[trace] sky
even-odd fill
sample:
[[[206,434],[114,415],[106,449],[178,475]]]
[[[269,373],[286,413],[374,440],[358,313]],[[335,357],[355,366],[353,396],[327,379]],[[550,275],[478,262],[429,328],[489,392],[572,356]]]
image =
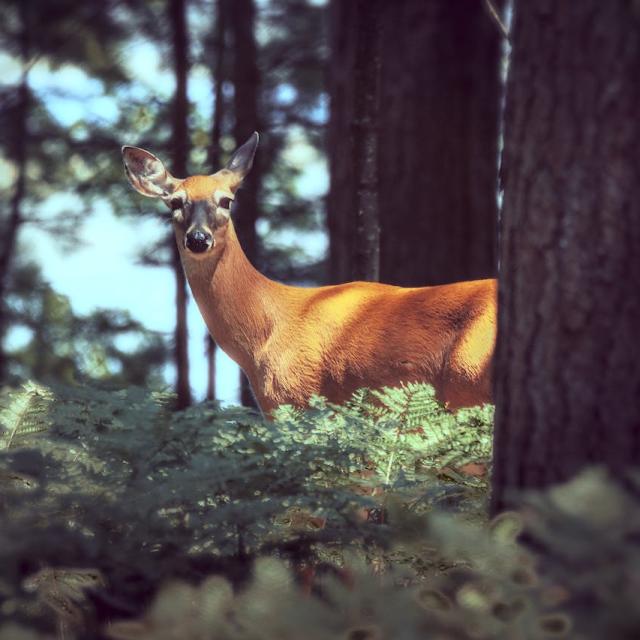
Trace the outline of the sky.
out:
[[[174,326],[174,276],[169,268],[147,267],[137,264],[141,238],[151,245],[166,232],[166,226],[151,218],[116,217],[107,202],[98,201],[80,231],[79,249],[71,251],[35,225],[28,226],[30,258],[41,265],[45,277],[57,292],[67,295],[76,314],[87,314],[98,308],[124,309],[149,328],[170,334]],[[103,95],[101,83],[88,77],[81,69],[67,65],[52,71],[43,60],[34,66],[30,74],[31,87],[38,93],[46,96],[46,103],[53,116],[64,126],[72,126],[81,118],[114,123],[118,116],[117,100]],[[163,68],[159,52],[152,44],[140,40],[127,47],[125,58],[129,72],[136,82],[132,89],[137,98],[152,95],[169,101],[174,84],[172,75]],[[300,196],[309,198],[322,197],[328,188],[328,176],[325,161],[304,140],[300,132],[292,129],[286,153],[289,161],[303,170],[296,184]],[[207,380],[205,349],[206,328],[194,301],[190,300],[188,311],[189,348],[191,383],[197,401],[204,398]],[[239,402],[239,369],[221,350],[217,350],[217,397],[225,405]],[[187,94],[197,109],[207,117],[212,111],[212,94],[209,76],[204,69],[195,67],[190,76]],[[311,258],[322,257],[328,248],[324,233],[303,234],[283,232],[278,239],[280,243],[301,246]],[[56,210],[72,208],[78,200],[73,193],[61,193],[42,204],[42,215],[53,216]],[[0,84],[14,84],[20,77],[20,66],[10,57],[0,52]],[[0,189],[11,184],[10,167],[0,164]],[[9,347],[17,346],[29,336],[14,330],[8,334]],[[172,366],[167,366],[164,373],[168,384],[173,384],[175,374]],[[144,205],[162,207],[161,203],[146,201]],[[122,144],[136,144],[136,140],[122,140]],[[24,250],[19,238],[19,251]]]

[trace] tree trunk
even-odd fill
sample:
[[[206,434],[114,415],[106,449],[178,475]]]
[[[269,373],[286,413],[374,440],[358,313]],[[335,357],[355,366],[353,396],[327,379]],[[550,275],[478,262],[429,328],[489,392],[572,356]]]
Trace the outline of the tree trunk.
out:
[[[380,19],[382,0],[356,0],[357,23],[354,86],[355,94],[354,117],[352,129],[353,171],[356,184],[356,228],[353,272],[351,276],[354,280],[378,281],[380,270],[380,229],[378,199],[378,121],[380,58]]]
[[[354,116],[355,95],[353,77],[356,61],[354,35],[357,29],[357,7],[355,2],[343,2],[339,0],[331,0],[329,7],[329,25],[331,56],[328,67],[328,84],[330,99],[330,112],[327,133],[330,184],[327,202],[327,223],[329,238],[329,281],[335,283],[348,281],[353,271],[352,267],[355,232],[354,218],[357,207],[351,129]]]
[[[640,217],[640,120],[637,113],[640,102],[640,12],[632,2],[585,0],[569,3],[517,1],[507,94],[504,161],[504,207],[501,248],[499,336],[496,369],[496,414],[492,508],[495,513],[508,505],[515,491],[541,487],[566,480],[588,464],[605,464],[617,475],[630,465],[640,463]]]
[[[18,88],[16,104],[13,113],[11,129],[5,133],[11,138],[10,159],[15,163],[17,175],[7,221],[2,226],[2,235],[0,251],[0,381],[4,381],[6,374],[6,361],[3,350],[3,343],[7,328],[7,316],[6,299],[19,231],[23,223],[22,207],[26,192],[26,168],[29,140],[28,121],[30,106],[30,91],[28,83],[28,68],[30,53],[29,1],[25,0],[19,6],[21,24],[20,43],[20,58],[24,69],[21,82]]]
[[[495,276],[497,193],[498,126],[501,92],[499,69],[501,54],[501,34],[479,0],[407,0],[382,4],[381,68],[378,161],[381,238],[380,279],[385,282],[413,286]],[[328,203],[331,275],[333,282],[347,279],[354,253],[354,230],[349,227],[355,208],[356,178],[344,162],[351,152],[345,142],[354,114],[355,93],[352,75],[355,64],[356,3],[334,0],[330,5],[331,45],[331,112],[328,133],[331,185]]]
[[[6,298],[9,287],[11,274],[19,230],[23,223],[22,208],[24,198],[26,194],[26,167],[28,138],[27,123],[29,107],[29,89],[25,75],[18,90],[18,102],[15,109],[15,116],[10,134],[14,136],[17,142],[13,156],[15,162],[17,174],[13,195],[11,199],[8,219],[2,230],[2,246],[0,252],[0,381],[4,381],[6,374],[6,359],[4,355],[4,339],[7,329],[7,322],[8,310],[6,306]]]
[[[259,113],[260,75],[257,63],[257,49],[254,31],[255,9],[253,0],[227,0],[227,6],[230,31],[233,38],[233,71],[235,120],[233,134],[237,146],[243,143],[255,131],[260,129]],[[256,230],[256,222],[259,216],[258,198],[261,181],[261,165],[260,154],[256,154],[252,170],[245,179],[237,199],[237,206],[234,210],[234,223],[238,237],[245,253],[252,264],[260,268],[258,252],[258,242]],[[241,401],[244,406],[257,406],[245,375],[241,372]]]
[[[225,4],[224,0],[216,0],[216,26],[212,49],[214,92],[214,110],[212,120],[211,140],[208,156],[211,173],[218,171],[221,167],[220,145],[222,134],[222,126],[225,113],[225,107],[223,89],[223,85],[226,78],[225,69],[225,33],[226,25]],[[216,390],[215,386],[216,370],[215,362],[216,354],[216,343],[208,332],[205,339],[207,360],[207,388],[206,399],[211,401],[216,399]]]
[[[235,121],[233,131],[236,147],[245,142],[254,131],[259,129],[259,89],[260,77],[257,62],[257,50],[254,32],[255,9],[253,0],[233,0],[228,3],[230,27],[233,38],[233,72]],[[256,222],[259,214],[258,195],[261,176],[260,155],[256,154],[251,172],[244,180],[242,189],[239,193],[237,210],[234,210],[234,224],[246,255],[255,264],[257,257],[257,245]]]
[[[176,87],[174,96],[172,130],[173,170],[178,177],[186,177],[189,146],[187,84],[189,63],[185,0],[169,0],[169,19],[172,26],[173,46],[173,57]],[[188,340],[187,319],[187,305],[188,297],[185,278],[177,246],[172,241],[172,260],[176,284],[176,310],[175,347],[177,408],[181,409],[190,405],[192,400],[189,379]]]
[[[387,6],[383,36],[381,102],[384,106],[380,142],[381,268],[382,281],[409,286],[418,286],[495,276],[496,253],[498,128],[501,90],[499,72],[501,37],[479,0],[413,0]]]

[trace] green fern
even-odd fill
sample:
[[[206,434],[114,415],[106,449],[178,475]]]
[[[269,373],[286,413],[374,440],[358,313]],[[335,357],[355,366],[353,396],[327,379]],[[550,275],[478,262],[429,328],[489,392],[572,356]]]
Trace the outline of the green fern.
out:
[[[385,484],[392,484],[402,475],[404,479],[412,479],[425,472],[437,472],[446,467],[461,467],[470,462],[489,462],[491,456],[493,409],[491,405],[450,412],[436,399],[433,387],[420,383],[410,383],[400,387],[377,390],[360,389],[344,405],[333,405],[320,398],[312,399],[310,411],[302,412],[291,407],[280,407],[275,414],[276,422],[303,421],[310,431],[332,424],[338,427],[338,437],[342,436],[362,452],[361,461],[373,463]]]
[[[504,516],[486,529],[479,525],[486,486],[453,474],[467,460],[489,460],[492,410],[489,406],[450,412],[436,402],[432,389],[416,385],[376,392],[361,390],[342,407],[315,397],[305,411],[282,406],[272,422],[238,407],[223,410],[211,403],[172,413],[171,396],[130,389],[116,393],[87,388],[45,388],[27,384],[22,389],[0,392],[2,423],[0,459],[0,639],[51,637],[34,630],[59,628],[81,640],[106,634],[116,638],[300,638],[352,638],[426,637],[495,639],[565,637],[574,626],[576,638],[637,637],[640,624],[636,605],[639,564],[638,477],[617,488],[601,474],[586,475],[570,485],[530,497],[526,522],[527,535],[542,552],[538,576],[531,555],[514,542],[524,522]],[[318,567],[312,587],[319,599],[297,588],[296,571]],[[371,526],[362,514],[381,503],[388,515],[383,526]],[[464,521],[435,513],[436,506],[464,511]],[[328,576],[319,574],[321,566],[334,567]],[[355,483],[372,490],[357,493]]]
[[[97,567],[123,600],[137,602],[170,576],[184,575],[184,566],[210,566],[213,561],[249,568],[251,558],[267,553],[305,563],[340,562],[343,549],[358,549],[370,556],[383,553],[390,543],[388,527],[372,527],[362,516],[387,500],[378,488],[384,483],[403,503],[429,508],[440,501],[440,491],[447,488],[435,475],[445,444],[417,431],[421,420],[457,424],[451,413],[435,403],[424,402],[434,394],[419,387],[377,395],[362,389],[345,406],[335,406],[320,398],[313,398],[305,411],[282,406],[271,421],[240,407],[221,409],[211,402],[180,412],[171,412],[172,396],[132,388],[114,393],[85,387],[29,387],[0,393],[0,404],[11,418],[2,436],[12,445],[0,451],[0,562],[10,583],[20,584],[23,563],[44,567]],[[477,511],[481,503],[462,487],[459,502],[473,498],[466,506]],[[134,565],[139,579],[131,580],[123,559]],[[430,458],[433,472],[424,473]]]
[[[8,449],[23,446],[34,435],[48,430],[51,425],[49,417],[49,409],[54,397],[50,390],[33,382],[27,382],[22,387],[21,392],[3,395],[0,401],[0,449]]]

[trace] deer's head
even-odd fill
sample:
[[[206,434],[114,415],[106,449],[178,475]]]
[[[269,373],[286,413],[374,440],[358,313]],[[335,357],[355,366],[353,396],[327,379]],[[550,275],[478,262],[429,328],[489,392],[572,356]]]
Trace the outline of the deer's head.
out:
[[[236,191],[251,168],[259,139],[256,131],[243,145],[236,150],[225,167],[212,175],[204,176],[200,175],[181,179],[172,176],[161,161],[156,156],[141,148],[130,146],[123,146],[122,151],[126,174],[133,187],[142,195],[161,199],[171,211],[178,241],[190,255],[196,258],[220,254],[223,248],[232,204]]]

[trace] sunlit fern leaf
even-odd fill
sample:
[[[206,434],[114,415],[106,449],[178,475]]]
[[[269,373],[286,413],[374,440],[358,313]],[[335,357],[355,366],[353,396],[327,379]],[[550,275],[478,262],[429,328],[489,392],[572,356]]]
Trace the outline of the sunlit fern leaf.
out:
[[[381,406],[377,413],[381,417],[394,418],[401,421],[405,427],[421,426],[433,414],[443,410],[442,406],[436,401],[434,388],[429,385],[418,383],[408,383],[396,388],[385,388],[379,391],[375,390],[371,392],[373,396]]]
[[[61,623],[65,623],[74,627],[80,627],[83,621],[83,606],[86,602],[87,598],[85,590],[106,587],[106,581],[98,569],[72,568],[45,568],[23,580],[23,588],[29,592],[35,592],[39,600],[53,611]]]
[[[0,398],[0,450],[24,445],[26,440],[31,436],[48,430],[51,425],[48,413],[50,404],[54,399],[54,394],[48,389],[30,381],[24,384],[21,389],[5,392]]]
[[[343,406],[346,411],[365,415],[374,415],[373,410],[378,407],[371,406],[373,397],[371,390],[367,388],[360,388],[354,392],[350,399],[345,402]]]

